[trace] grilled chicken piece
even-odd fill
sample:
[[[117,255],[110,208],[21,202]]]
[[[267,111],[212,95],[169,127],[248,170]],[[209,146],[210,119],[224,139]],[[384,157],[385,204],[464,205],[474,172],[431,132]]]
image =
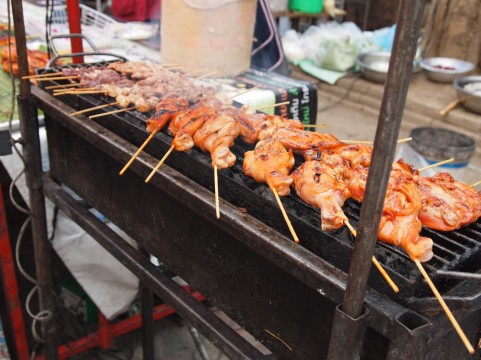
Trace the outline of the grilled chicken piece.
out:
[[[259,113],[247,114],[242,111],[238,111],[235,115],[237,121],[239,125],[240,131],[240,136],[245,143],[252,144],[259,140],[259,134],[262,124],[265,120],[265,114]]]
[[[293,179],[288,175],[294,164],[294,157],[291,150],[288,151],[278,142],[271,139],[269,140],[263,140],[258,142],[254,150],[246,152],[244,156],[243,168],[246,175],[252,177],[258,182],[265,183],[271,188],[275,188],[277,192],[280,196],[284,196],[290,193],[290,186]]]
[[[310,205],[321,210],[321,226],[323,230],[334,230],[343,226],[348,219],[343,212],[342,207],[346,199],[350,198],[350,192],[343,180],[344,174],[338,172],[342,167],[333,166],[323,161],[306,161],[297,169],[292,174],[293,182],[293,186],[298,196]]]
[[[422,208],[420,212],[419,217],[422,223],[429,228],[444,231],[451,231],[476,221],[481,215],[481,193],[465,183],[456,181],[449,173],[439,173],[432,177],[424,177],[418,174],[415,178],[422,201]]]
[[[309,131],[305,131],[297,129],[281,128],[271,135],[272,137],[281,143],[286,149],[290,149],[296,152],[303,153],[308,150],[326,150],[330,148],[338,146],[343,143],[333,136],[334,135],[317,133]]]
[[[389,181],[378,233],[378,239],[387,243],[402,247],[408,254],[411,258],[415,258],[422,262],[430,260],[433,255],[432,249],[433,241],[429,238],[420,236],[419,234],[422,228],[422,224],[419,218],[419,213],[422,207],[422,203],[421,198],[417,190],[417,186],[414,180],[414,173],[410,166],[402,161],[393,163],[393,168],[391,172]],[[367,167],[359,166],[348,173],[345,180],[353,198],[357,201],[362,202],[364,195],[368,171]]]
[[[285,129],[302,131],[304,128],[303,124],[298,120],[283,118],[277,115],[270,115],[264,114],[264,122],[260,123],[258,139],[260,140],[269,139],[273,137],[280,129]]]
[[[196,131],[193,138],[195,143],[202,151],[209,152],[211,155],[213,166],[217,165],[219,169],[230,167],[235,163],[236,157],[229,149],[233,144],[235,139],[239,134],[240,130],[238,124],[233,116],[227,113],[221,113],[216,116],[209,118],[200,129]]]
[[[193,148],[195,144],[193,138],[194,133],[201,128],[208,119],[216,115],[217,111],[214,107],[208,106],[200,106],[190,110],[178,112],[173,118],[169,126],[169,132],[174,135],[175,135],[172,144],[177,151],[187,151]]]
[[[162,129],[169,120],[173,117],[176,112],[185,110],[188,108],[189,104],[188,100],[185,98],[174,96],[165,96],[156,106],[155,112],[151,118],[147,120],[147,131],[150,132]]]

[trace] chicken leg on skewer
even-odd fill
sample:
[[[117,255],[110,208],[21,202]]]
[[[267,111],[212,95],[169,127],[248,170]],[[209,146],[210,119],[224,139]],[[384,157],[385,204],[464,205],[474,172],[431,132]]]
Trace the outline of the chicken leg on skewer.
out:
[[[339,169],[342,173],[342,167],[332,167],[327,163],[323,161],[305,161],[301,166],[292,173],[293,182],[293,186],[298,196],[310,205],[321,210],[321,226],[323,230],[334,230],[342,227],[348,220],[343,211],[342,208],[346,199],[350,198],[350,192],[346,184],[341,180],[345,175],[338,173]]]
[[[290,191],[289,187],[292,182],[292,178],[288,175],[294,163],[294,159],[292,151],[288,151],[277,141],[270,139],[259,141],[254,150],[246,152],[243,165],[245,174],[252,177],[259,182],[267,183],[274,195],[287,225],[295,242],[299,244],[299,239],[289,219],[280,199],[279,195],[287,195]]]

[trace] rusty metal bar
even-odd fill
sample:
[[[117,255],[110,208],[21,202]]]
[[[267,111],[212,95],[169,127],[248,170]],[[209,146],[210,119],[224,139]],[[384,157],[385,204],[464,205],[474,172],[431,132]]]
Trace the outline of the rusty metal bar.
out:
[[[367,180],[365,198],[362,204],[359,225],[352,258],[347,286],[342,305],[342,312],[354,319],[361,317],[366,291],[366,287],[371,266],[371,261],[376,243],[378,230],[394,154],[413,65],[425,2],[421,0],[402,0],[399,7],[396,32],[383,99],[380,111],[372,156],[371,164]],[[342,348],[330,346],[329,353],[331,359],[350,359],[353,353],[351,345]],[[338,333],[334,330],[344,328],[335,324],[331,336],[331,345],[335,344],[335,339],[347,336],[356,337],[357,334]],[[343,321],[343,317],[339,317],[337,321]]]
[[[41,322],[43,339],[45,343],[45,354],[48,360],[58,359],[57,348],[57,330],[55,320],[55,304],[53,280],[51,268],[51,253],[52,249],[49,243],[46,225],[45,205],[42,187],[42,176],[40,143],[38,129],[37,110],[31,96],[29,80],[21,80],[20,85],[20,95],[18,101],[19,106],[20,128],[23,144],[23,155],[25,159],[26,181],[29,192],[33,240],[36,269],[36,278],[39,291],[39,297],[40,311],[50,313],[51,317]],[[29,74],[22,1],[12,1],[12,8],[14,23],[16,44],[20,77],[25,76]]]

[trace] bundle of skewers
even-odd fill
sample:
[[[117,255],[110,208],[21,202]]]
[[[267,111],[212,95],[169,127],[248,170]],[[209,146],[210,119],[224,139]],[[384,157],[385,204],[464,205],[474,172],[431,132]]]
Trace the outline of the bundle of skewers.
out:
[[[267,184],[274,195],[294,240],[300,242],[279,197],[289,195],[292,186],[299,198],[320,211],[321,226],[324,231],[331,231],[346,226],[356,234],[342,208],[346,200],[350,198],[362,203],[371,160],[372,147],[363,143],[350,144],[331,135],[306,130],[300,121],[260,113],[246,106],[232,107],[232,98],[219,94],[214,87],[197,86],[191,73],[180,73],[165,66],[136,63],[113,63],[106,67],[95,67],[64,69],[58,77],[78,80],[70,86],[57,85],[49,88],[55,91],[54,95],[98,93],[115,98],[115,102],[71,114],[76,115],[107,106],[118,106],[124,109],[134,109],[151,115],[147,121],[146,131],[151,134],[120,172],[124,173],[158,131],[165,129],[173,138],[171,147],[146,179],[147,184],[172,151],[188,151],[196,147],[211,156],[214,173],[216,216],[220,217],[217,171],[233,166],[237,159],[230,149],[238,136],[247,144],[255,144],[255,148],[244,154],[243,167],[244,173],[259,182]],[[457,181],[449,173],[439,173],[433,177],[425,177],[421,175],[423,169],[416,169],[399,159],[393,163],[378,233],[379,241],[402,247],[419,268],[428,281],[429,278],[420,264],[431,259],[433,255],[433,240],[420,235],[423,226],[434,230],[449,231],[468,225],[481,217],[481,192],[475,191],[476,184],[470,185]],[[474,351],[438,292],[437,297],[470,352]],[[396,292],[397,288],[374,257],[374,263]],[[297,169],[291,172],[294,165],[294,152],[305,160]],[[56,74],[35,79],[55,79]]]

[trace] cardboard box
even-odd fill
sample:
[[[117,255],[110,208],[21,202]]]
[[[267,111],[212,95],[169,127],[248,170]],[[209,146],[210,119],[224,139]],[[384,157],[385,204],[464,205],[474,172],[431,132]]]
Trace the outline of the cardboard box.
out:
[[[234,78],[212,79],[202,79],[204,86],[215,86],[220,93],[240,104],[246,104],[254,109],[263,108],[259,110],[272,115],[279,115],[286,118],[299,120],[305,124],[315,124],[317,115],[317,86],[312,83],[287,77],[276,73],[270,73],[255,69],[251,69]],[[274,107],[269,107],[269,105],[281,103],[286,101],[290,102],[288,104]],[[250,92],[246,90],[256,88]]]

